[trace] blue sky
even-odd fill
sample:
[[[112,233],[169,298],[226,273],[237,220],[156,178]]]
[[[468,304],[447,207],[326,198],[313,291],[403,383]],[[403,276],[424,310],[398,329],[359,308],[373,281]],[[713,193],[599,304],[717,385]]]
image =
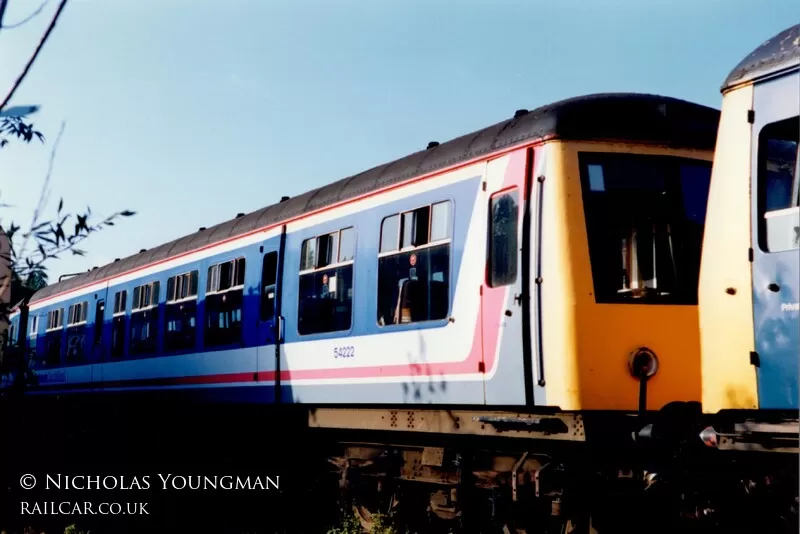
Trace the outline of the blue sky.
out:
[[[261,0],[70,0],[43,52],[11,103],[42,105],[33,122],[47,137],[47,144],[13,145],[0,151],[0,200],[16,206],[2,213],[1,221],[27,222],[35,205],[61,121],[67,121],[52,175],[49,213],[53,213],[61,195],[68,210],[88,206],[101,215],[128,208],[138,214],[88,239],[86,257],[66,256],[49,264],[52,282],[62,274],[89,269],[278,201],[422,149],[432,140],[444,141],[506,119],[518,108],[531,108],[564,98],[593,92],[626,91],[658,93],[720,107],[719,84],[740,59],[768,37],[800,21],[798,0],[585,0],[535,1],[485,0],[277,1]],[[59,3],[50,0],[41,15],[22,27],[0,31],[0,93],[4,94],[24,65]],[[41,0],[10,0],[4,22],[11,25],[35,9]]]

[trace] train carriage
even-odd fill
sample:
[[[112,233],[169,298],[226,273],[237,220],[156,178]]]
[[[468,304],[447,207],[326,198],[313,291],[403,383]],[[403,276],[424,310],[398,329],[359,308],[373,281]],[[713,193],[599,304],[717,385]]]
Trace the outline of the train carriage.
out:
[[[40,290],[12,316],[18,345],[27,349],[26,372],[5,377],[7,386],[30,375],[28,395],[99,398],[157,393],[221,403],[300,406],[307,409],[309,427],[395,433],[506,438],[516,452],[536,439],[585,444],[595,439],[624,441],[648,422],[648,414],[677,404],[696,405],[702,396],[697,291],[708,192],[719,117],[715,109],[659,95],[602,94],[571,98],[530,111],[521,110],[502,122],[338,181],[59,282]],[[536,478],[536,497],[560,503],[560,492],[539,494],[541,459],[500,448],[481,455],[470,468],[473,473],[494,473],[483,487],[512,486],[517,500],[517,473]],[[446,488],[458,486],[460,466],[447,448],[416,444],[403,448],[403,478]],[[343,447],[338,466],[360,459],[378,463],[387,448],[363,445]],[[430,506],[438,517],[458,517],[449,490],[434,491]]]
[[[722,448],[800,453],[798,414],[798,362],[800,355],[800,177],[798,151],[800,125],[800,25],[792,26],[763,43],[733,69],[724,83],[720,129],[711,184],[699,290],[703,386],[702,405],[712,424],[701,436],[709,445]]]
[[[30,391],[65,392],[181,388],[248,389],[252,400],[272,403],[278,377],[285,402],[338,403],[343,385],[354,403],[428,403],[559,407],[563,410],[637,410],[640,386],[628,373],[629,355],[639,349],[657,357],[660,366],[648,392],[648,408],[657,409],[673,400],[699,401],[696,283],[717,111],[668,98],[637,95],[603,95],[572,99],[518,115],[512,119],[285,201],[46,287],[32,297],[25,331],[39,385]],[[688,333],[678,338],[658,323]]]

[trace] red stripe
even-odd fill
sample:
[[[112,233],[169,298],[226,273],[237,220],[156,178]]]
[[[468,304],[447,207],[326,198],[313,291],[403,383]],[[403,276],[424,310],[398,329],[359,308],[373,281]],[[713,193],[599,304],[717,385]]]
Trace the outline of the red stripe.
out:
[[[285,370],[280,373],[282,382],[291,380],[312,379],[362,378],[410,376],[432,376],[477,373],[482,354],[480,336],[474,336],[470,352],[466,359],[460,362],[405,364],[361,367],[295,370]],[[200,385],[256,381],[256,375],[258,381],[272,382],[276,381],[276,371],[268,371],[220,374],[174,377],[105,381],[96,386],[103,388],[170,385]],[[43,384],[40,388],[65,388],[60,384]],[[91,383],[68,385],[67,387],[88,387]],[[480,327],[479,318],[475,325]]]

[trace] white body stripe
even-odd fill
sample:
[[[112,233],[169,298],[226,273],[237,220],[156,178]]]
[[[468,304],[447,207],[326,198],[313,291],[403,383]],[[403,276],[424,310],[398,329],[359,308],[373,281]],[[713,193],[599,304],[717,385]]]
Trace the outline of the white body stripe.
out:
[[[282,346],[281,369],[293,371],[367,367],[398,365],[412,367],[402,376],[380,376],[345,378],[300,378],[281,381],[288,385],[361,384],[411,382],[423,380],[480,381],[491,379],[497,371],[503,335],[502,326],[498,334],[493,366],[484,373],[469,373],[428,376],[414,373],[414,365],[461,362],[468,358],[476,341],[480,299],[479,289],[485,275],[486,229],[488,213],[488,194],[479,189],[474,201],[472,216],[468,225],[458,280],[452,305],[452,317],[456,320],[441,328],[382,333],[373,335],[295,342]],[[136,379],[171,378],[274,370],[274,345],[251,348],[129,360],[38,371],[46,383],[97,381],[111,382]],[[346,205],[292,224],[292,230],[308,227],[328,219],[343,216],[480,175],[486,180],[488,192],[502,187],[510,159],[507,155],[492,161],[491,165],[483,162],[374,197]],[[127,281],[249,244],[262,242],[266,237],[278,235],[278,230],[263,232],[115,279],[114,284]],[[352,345],[355,349],[353,358],[334,358],[333,348]],[[105,288],[106,282],[92,287],[58,296],[58,301]],[[272,381],[248,381],[222,384],[222,386],[245,385],[270,385]],[[218,384],[193,384],[189,385],[153,386],[158,388],[211,387]],[[506,287],[504,303],[510,295]]]

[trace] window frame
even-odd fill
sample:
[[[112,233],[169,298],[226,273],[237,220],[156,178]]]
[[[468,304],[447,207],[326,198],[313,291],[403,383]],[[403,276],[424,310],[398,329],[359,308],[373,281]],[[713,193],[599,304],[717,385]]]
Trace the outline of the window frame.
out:
[[[63,359],[60,365],[64,366],[85,365],[90,363],[89,359],[91,348],[87,349],[86,344],[87,331],[84,327],[88,325],[88,300],[74,303],[68,307],[66,322],[66,343],[64,347]],[[73,339],[80,339],[79,348],[74,347],[71,343]],[[77,354],[70,353],[73,349],[77,350]]]
[[[261,274],[261,278],[259,282],[259,321],[263,323],[275,320],[276,316],[275,311],[275,305],[278,295],[278,273],[280,260],[278,251],[272,250],[264,253],[262,257]],[[265,277],[268,258],[274,258],[274,274],[271,283],[265,283]],[[265,317],[266,301],[272,302],[270,317]],[[270,299],[265,299],[266,291],[272,287],[273,297]]]
[[[588,271],[590,277],[591,297],[593,304],[604,306],[613,305],[648,306],[666,305],[675,306],[697,306],[699,295],[699,264],[696,270],[687,271],[688,256],[683,256],[682,271],[679,275],[685,285],[687,272],[696,285],[690,288],[676,281],[677,293],[665,297],[627,298],[609,295],[607,288],[602,288],[597,284],[606,282],[598,279],[598,272],[605,263],[605,259],[595,258],[595,244],[602,233],[590,225],[596,217],[593,195],[609,195],[605,182],[607,170],[604,168],[607,163],[626,165],[630,164],[635,166],[637,161],[651,161],[662,169],[666,169],[664,176],[669,176],[666,186],[680,191],[679,200],[683,217],[679,222],[684,223],[690,219],[686,206],[688,192],[684,186],[683,170],[702,167],[707,176],[708,186],[706,193],[702,230],[703,235],[707,224],[707,212],[713,166],[713,161],[698,156],[673,154],[655,154],[647,152],[623,152],[600,150],[582,150],[577,153],[578,181],[580,189],[581,208],[576,215],[582,217],[581,227],[585,238],[585,251],[589,260]],[[595,189],[589,169],[594,165],[599,165],[604,167],[602,189]],[[699,262],[702,252],[702,239],[697,259]],[[672,228],[671,232],[674,238],[676,228]],[[677,214],[670,211],[671,218]]]
[[[165,304],[171,305],[198,299],[199,289],[199,269],[195,269],[176,274],[168,278],[166,287]],[[187,297],[174,297],[178,294],[179,280],[181,281],[180,286],[182,290],[188,284]],[[192,276],[194,276],[195,282],[194,293],[191,293],[192,289]],[[172,283],[172,291],[173,295],[170,295],[170,283]]]
[[[68,309],[67,320],[67,328],[74,328],[74,327],[86,325],[88,320],[88,300],[84,300],[70,305]],[[80,310],[78,314],[78,320],[73,320],[74,310]]]
[[[125,289],[115,292],[114,297],[114,305],[112,313],[112,318],[124,315],[127,313],[127,295],[128,291]]]
[[[445,200],[421,204],[411,209],[404,210],[387,215],[382,218],[378,234],[379,239],[377,256],[378,260],[385,257],[433,247],[439,245],[448,244],[452,245],[454,226],[454,210],[451,208],[456,204],[450,197]],[[413,246],[402,246],[402,238],[404,231],[403,220],[403,216],[408,213],[413,213],[427,207],[429,208],[428,231],[427,233],[428,239],[425,244]],[[448,237],[434,241],[430,240],[433,224],[433,206],[441,204],[448,204],[450,208],[448,212],[448,220],[447,233]],[[394,217],[398,217],[398,226],[395,244],[395,248],[380,253],[383,243],[383,226],[385,222]]]
[[[161,349],[159,345],[159,330],[161,326],[161,319],[159,309],[160,304],[161,284],[160,280],[155,279],[133,287],[130,317],[125,327],[126,337],[126,354],[135,358],[149,358],[157,356]],[[134,329],[142,324],[147,324],[148,334],[147,340],[152,339],[153,346],[152,350],[134,350]],[[139,317],[133,317],[137,314],[143,314],[152,310],[155,314],[155,318],[148,317],[141,323]],[[145,291],[149,288],[149,301]],[[141,339],[137,339],[136,344],[142,344]],[[150,330],[155,330],[151,334]]]
[[[47,320],[45,332],[48,333],[53,332],[64,329],[64,318],[63,307],[60,308],[52,309],[47,312]],[[51,321],[51,316],[57,318],[57,320]],[[51,327],[51,322],[57,322],[57,324]]]
[[[219,261],[210,265],[206,271],[205,288],[205,296],[222,294],[228,292],[240,290],[244,291],[246,279],[246,270],[248,265],[246,255],[242,254],[230,259]],[[232,263],[231,274],[231,284],[230,286],[220,290],[222,265]],[[239,284],[234,284],[237,279],[239,271],[238,267],[240,263],[244,265],[242,269],[241,280]],[[212,280],[216,281],[216,288],[211,288]],[[199,291],[199,278],[198,280],[198,293]]]
[[[39,315],[33,313],[30,317],[30,326],[28,334],[28,337],[38,337],[38,319]]]
[[[103,341],[103,330],[106,304],[105,299],[98,299],[95,304],[94,326],[92,347],[98,346],[98,345],[102,347]]]
[[[355,263],[357,247],[357,236],[354,224],[339,229],[328,232],[323,232],[307,238],[301,242],[300,266],[298,272],[298,276],[335,268]],[[336,261],[319,267],[318,258],[318,240],[322,237],[328,236],[336,233]],[[340,261],[341,253],[342,233],[346,230],[352,230],[354,235],[353,246],[353,258],[348,260]],[[305,244],[311,241],[315,241],[314,260],[314,267],[303,269],[303,263],[304,259],[303,252]]]
[[[200,310],[199,299],[200,287],[199,268],[180,272],[168,277],[166,285],[165,303],[163,317],[159,318],[159,326],[162,330],[163,342],[161,349],[164,356],[177,355],[196,350],[198,331],[200,327]],[[175,313],[181,313],[194,320],[194,326],[190,327],[193,331],[191,336],[186,336],[193,341],[185,346],[173,347],[172,342],[175,330],[170,330],[170,326],[176,319]],[[194,309],[192,315],[182,311],[184,304],[192,303]],[[183,288],[187,288],[185,297],[177,295],[182,292]]]
[[[514,185],[498,190],[491,194],[488,200],[487,245],[486,270],[485,268],[486,277],[485,282],[488,287],[493,289],[511,286],[516,284],[519,280],[519,276],[520,246],[521,236],[519,231],[521,207],[520,198],[520,191],[518,185]],[[513,193],[516,204],[516,213],[514,226],[516,247],[514,249],[514,274],[513,279],[499,283],[493,283],[493,255],[494,231],[493,202],[497,199]]]
[[[382,217],[378,232],[378,242],[376,260],[375,295],[374,306],[375,313],[374,317],[375,325],[380,331],[387,329],[410,329],[447,323],[452,312],[451,308],[453,300],[451,296],[453,275],[453,243],[455,228],[455,200],[451,197],[446,197],[441,200],[431,202],[421,203],[412,208],[391,213]],[[380,263],[382,259],[393,256],[437,247],[443,245],[448,245],[447,301],[447,307],[448,312],[444,318],[394,324],[381,324],[379,320],[380,314]],[[402,238],[404,231],[403,220],[404,214],[416,212],[427,207],[429,211],[428,223],[427,242],[422,245],[402,247]],[[447,238],[430,241],[433,225],[433,207],[440,204],[448,204],[447,221]],[[394,248],[381,253],[383,245],[383,226],[386,221],[394,217],[398,219]]]
[[[790,206],[767,211],[767,187],[768,183],[766,167],[767,163],[768,143],[769,139],[780,139],[776,136],[771,136],[772,128],[779,128],[781,124],[786,124],[788,129],[796,123],[800,124],[800,116],[796,115],[778,119],[765,124],[759,129],[757,137],[757,144],[754,148],[754,158],[756,162],[756,182],[755,186],[756,200],[755,204],[756,218],[756,242],[760,252],[767,255],[796,252],[800,247],[796,245],[790,248],[783,248],[771,249],[769,245],[769,227],[768,220],[777,217],[786,217],[796,213],[800,215],[800,136],[798,136],[795,152],[795,160],[792,171],[794,173],[790,187]]]
[[[341,227],[335,230],[319,233],[302,240],[300,248],[300,262],[297,273],[298,293],[296,298],[297,312],[295,324],[295,329],[298,337],[307,338],[318,336],[324,336],[341,335],[352,331],[354,325],[355,313],[354,303],[356,299],[356,278],[355,265],[358,254],[358,234],[355,224]],[[318,272],[338,269],[346,266],[352,266],[350,317],[350,324],[348,329],[304,333],[300,333],[300,281],[303,276],[310,275]],[[319,249],[318,238],[336,234],[336,261],[319,267],[318,253]],[[341,255],[342,233],[348,230],[352,231],[353,238],[352,243],[352,259],[340,261]],[[313,262],[314,267],[303,269],[304,263],[304,246],[312,240],[315,246]]]
[[[248,262],[247,254],[241,253],[223,260],[216,260],[208,265],[205,278],[202,314],[198,301],[196,329],[201,331],[201,351],[209,352],[244,346],[247,339],[247,309],[245,289],[246,285]],[[229,326],[225,328],[209,327],[209,313],[216,314],[217,325],[221,314],[230,314],[237,309],[240,318],[238,327]],[[222,295],[241,292],[241,300],[237,307],[228,309],[222,308],[219,303],[228,301],[226,296],[214,306],[209,307],[209,297],[213,299]],[[221,273],[222,267],[227,264],[231,264],[230,277],[230,286],[220,289],[222,282]],[[238,334],[233,341],[221,342],[218,332],[225,332],[222,336],[223,341],[227,339],[227,333],[232,330],[237,330]],[[200,283],[198,279],[198,294],[200,290]]]
[[[142,312],[155,308],[157,308],[160,302],[160,280],[152,280],[134,287],[132,292],[134,297],[131,303],[131,314]],[[150,289],[149,302],[143,305],[141,303],[146,300],[143,296],[143,290],[148,288]],[[138,299],[136,298],[138,289]]]

